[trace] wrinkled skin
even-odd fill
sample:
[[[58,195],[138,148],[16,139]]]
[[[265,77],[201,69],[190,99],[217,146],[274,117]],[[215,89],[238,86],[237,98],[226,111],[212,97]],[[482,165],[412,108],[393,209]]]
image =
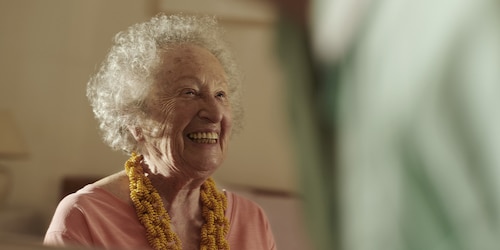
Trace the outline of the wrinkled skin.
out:
[[[137,137],[142,145],[143,153],[152,172],[167,176],[176,175],[180,178],[189,178],[208,177],[221,165],[226,155],[232,124],[231,109],[228,98],[227,78],[223,68],[217,59],[207,50],[195,45],[180,45],[173,49],[163,52],[163,60],[157,80],[146,105],[151,122],[141,127],[137,128],[142,136]]]

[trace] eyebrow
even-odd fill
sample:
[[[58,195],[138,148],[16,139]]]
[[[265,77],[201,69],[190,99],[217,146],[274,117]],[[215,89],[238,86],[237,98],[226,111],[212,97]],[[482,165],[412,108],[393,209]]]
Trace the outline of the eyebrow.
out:
[[[188,80],[192,80],[197,84],[201,84],[202,80],[198,78],[193,76],[181,76],[173,80],[176,82],[179,82]]]
[[[181,76],[175,79],[174,81],[179,82],[186,80],[193,80],[195,84],[199,86],[203,85],[203,81],[197,77],[188,75],[189,76]],[[225,84],[228,89],[229,85],[225,78],[223,81],[221,81],[219,82]],[[180,87],[186,86],[188,84],[184,84],[182,82]]]

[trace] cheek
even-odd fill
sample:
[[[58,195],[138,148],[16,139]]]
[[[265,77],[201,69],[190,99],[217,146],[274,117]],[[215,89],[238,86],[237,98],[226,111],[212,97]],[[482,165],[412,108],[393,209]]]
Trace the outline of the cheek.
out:
[[[225,129],[227,134],[230,135],[232,131],[233,123],[233,118],[232,113],[230,109],[228,109],[227,114],[223,122],[224,129]]]
[[[223,135],[221,143],[222,143],[221,145],[223,150],[227,151],[228,145],[231,139],[232,135],[232,128],[233,122],[230,116],[225,118],[222,123]]]
[[[182,141],[184,134],[185,129],[189,124],[192,121],[195,110],[194,106],[187,103],[183,102],[176,100],[178,101],[169,101],[162,104],[158,117],[159,128],[161,132],[159,135],[171,143],[176,144]]]
[[[154,106],[156,107],[153,107],[157,110],[157,114],[160,116],[165,118],[170,116],[175,113],[176,107],[176,102],[175,98],[162,98],[164,99],[159,99]]]
[[[150,128],[152,137],[163,137],[169,134],[172,128],[172,124],[175,119],[176,109],[175,101],[172,99],[162,99],[164,100],[159,100],[155,102],[151,102],[149,106],[150,110],[149,115],[151,119],[151,124]]]

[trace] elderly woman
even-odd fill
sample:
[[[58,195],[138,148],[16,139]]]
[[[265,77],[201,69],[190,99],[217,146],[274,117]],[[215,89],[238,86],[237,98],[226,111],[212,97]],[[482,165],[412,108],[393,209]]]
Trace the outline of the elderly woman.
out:
[[[45,245],[75,245],[111,249],[267,249],[276,249],[269,223],[262,209],[253,202],[228,191],[218,191],[211,176],[224,161],[232,132],[241,126],[240,78],[225,44],[221,39],[221,31],[214,18],[177,15],[169,16],[160,14],[147,22],[134,25],[116,36],[115,43],[97,74],[89,81],[87,94],[100,125],[104,139],[113,149],[122,150],[131,155],[124,170],[89,185],[62,200],[57,209],[45,237]]]

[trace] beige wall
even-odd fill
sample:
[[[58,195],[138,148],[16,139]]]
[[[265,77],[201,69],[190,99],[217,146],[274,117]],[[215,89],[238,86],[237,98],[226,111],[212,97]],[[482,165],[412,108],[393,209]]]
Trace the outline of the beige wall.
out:
[[[14,184],[8,202],[10,206],[28,206],[40,210],[48,221],[57,203],[60,181],[63,176],[75,174],[106,175],[120,170],[126,157],[122,153],[109,150],[100,140],[96,124],[85,96],[86,82],[104,56],[111,43],[112,36],[117,32],[134,23],[147,19],[160,8],[168,11],[168,6],[154,1],[120,0],[80,0],[76,1],[60,0],[18,0],[0,2],[0,108],[12,110],[19,124],[30,153],[29,158],[23,160],[3,162],[13,170]],[[247,110],[246,129],[234,139],[229,157],[216,177],[222,181],[282,190],[295,190],[295,181],[283,103],[283,87],[277,63],[272,50],[272,18],[268,15],[256,21],[250,14],[250,19],[231,18],[222,22],[228,28],[228,38],[233,43],[236,54],[247,76],[245,102]]]

